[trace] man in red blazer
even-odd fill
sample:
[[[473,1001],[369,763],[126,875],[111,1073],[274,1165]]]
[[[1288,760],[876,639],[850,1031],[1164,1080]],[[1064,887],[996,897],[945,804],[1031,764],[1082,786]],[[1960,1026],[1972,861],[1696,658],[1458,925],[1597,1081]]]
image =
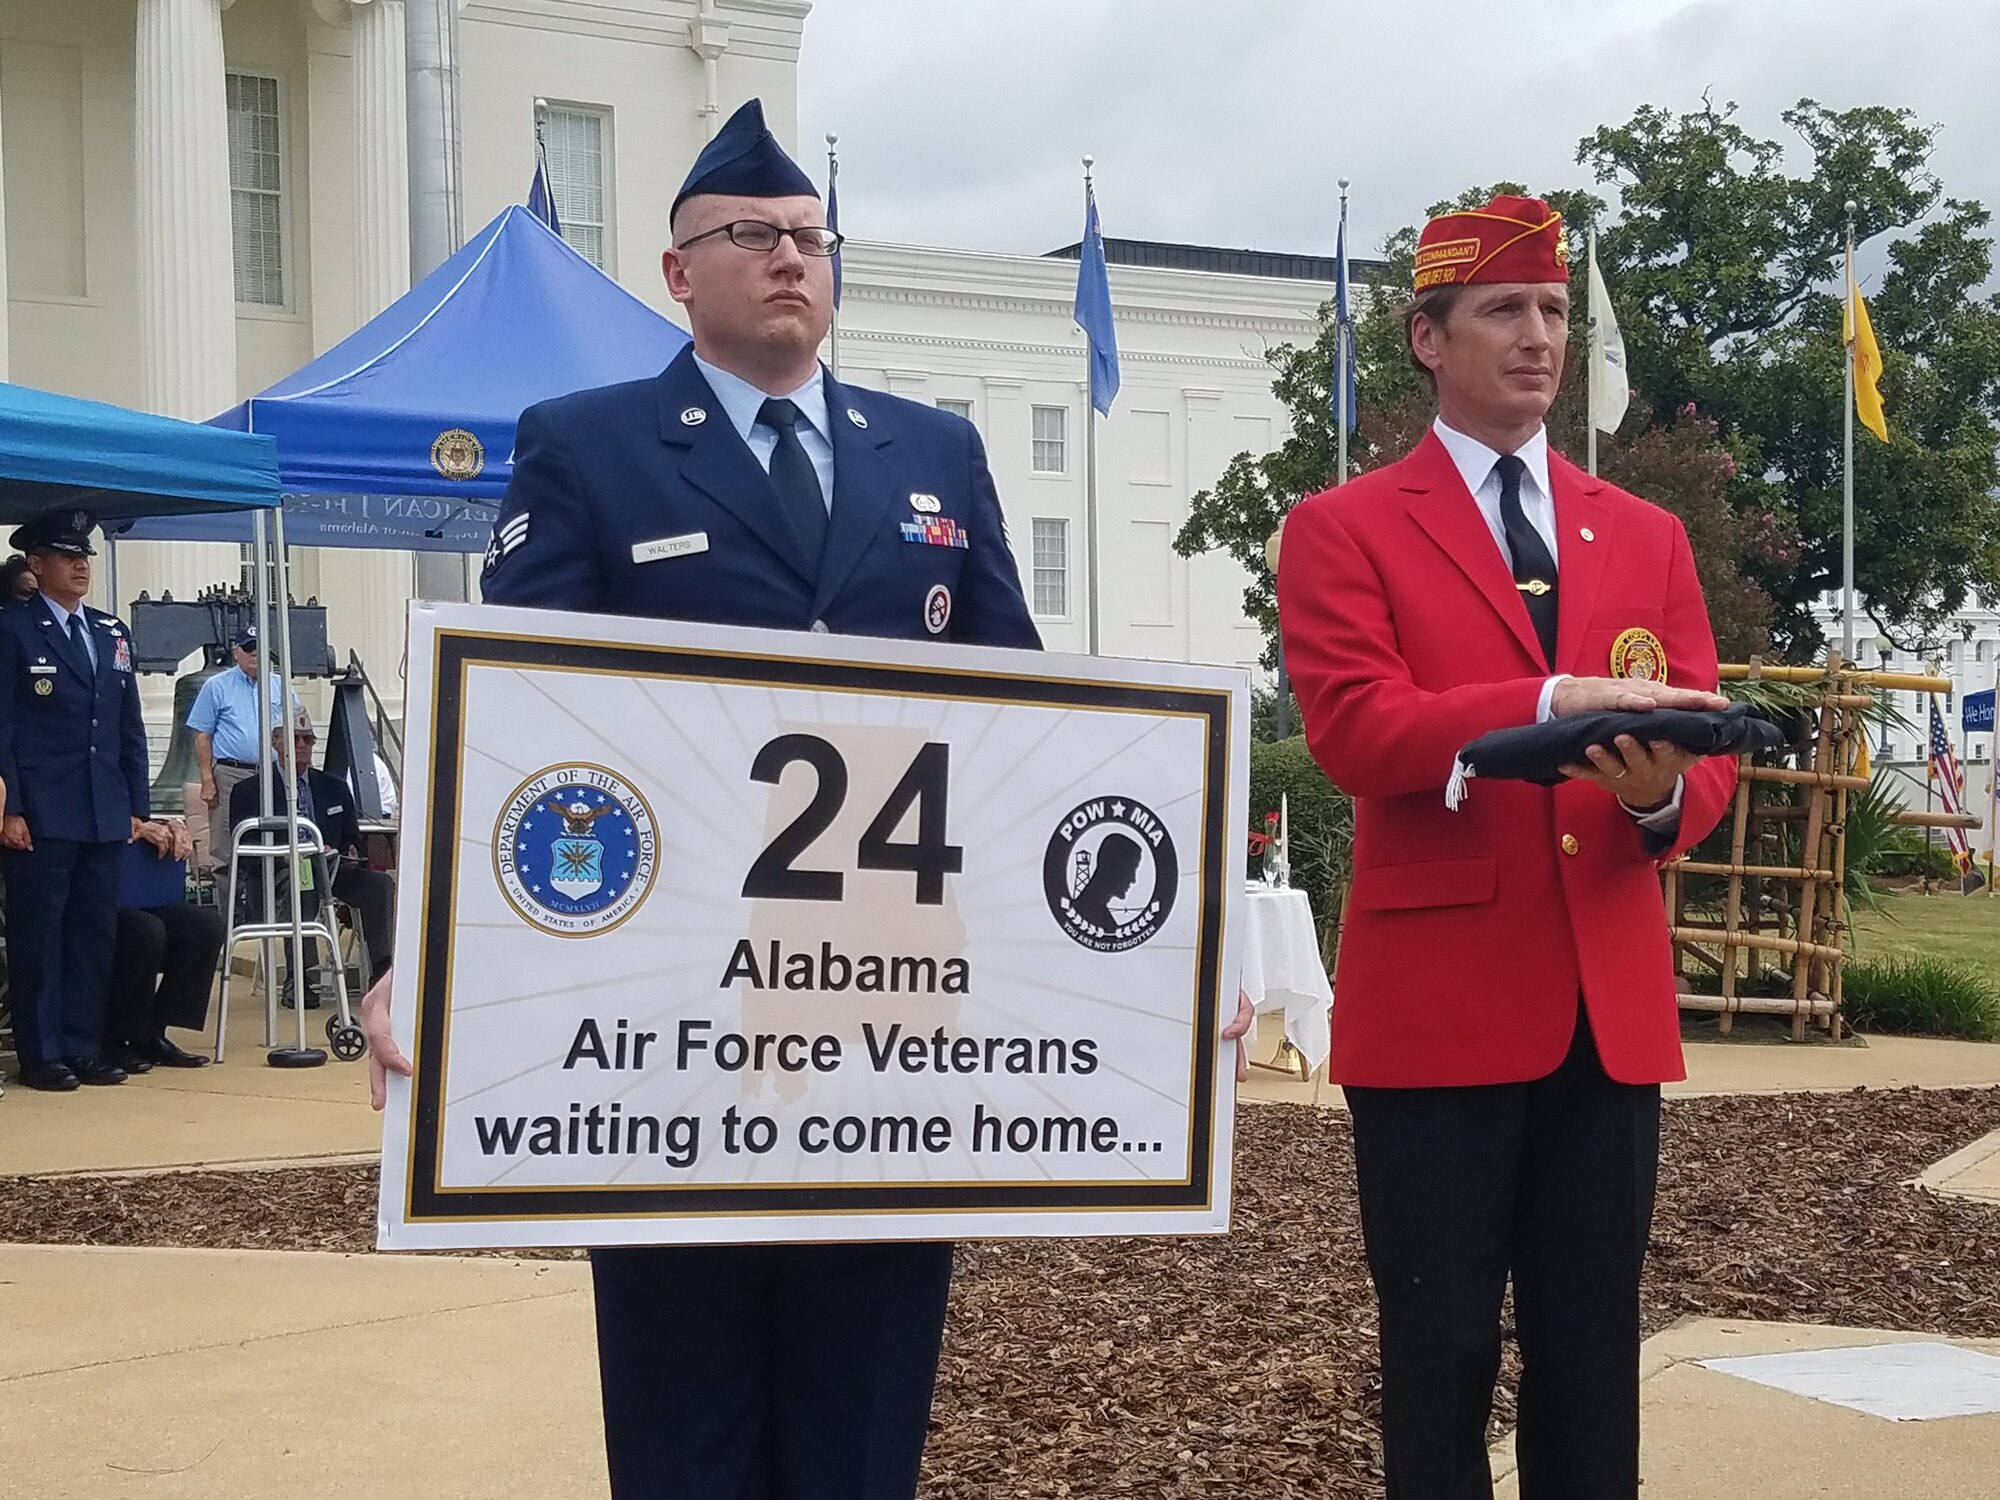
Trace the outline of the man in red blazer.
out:
[[[1286,525],[1278,587],[1284,647],[1315,759],[1355,801],[1355,873],[1336,977],[1332,1071],[1351,1105],[1363,1231],[1379,1304],[1389,1500],[1458,1500],[1491,1494],[1484,1435],[1501,1351],[1501,1307],[1510,1272],[1523,1366],[1517,1445],[1523,1500],[1629,1500],[1637,1494],[1639,1285],[1657,1174],[1660,1083],[1685,1076],[1658,867],[1714,827],[1733,790],[1735,764],[1625,737],[1555,788],[1476,780],[1458,812],[1444,794],[1459,749],[1486,731],[1602,709],[1719,708],[1715,649],[1686,534],[1675,516],[1585,474],[1549,449],[1543,422],[1561,376],[1569,322],[1568,256],[1560,218],[1537,200],[1501,197],[1481,211],[1434,219],[1420,238],[1408,346],[1438,393],[1437,424],[1410,456],[1297,506]]]

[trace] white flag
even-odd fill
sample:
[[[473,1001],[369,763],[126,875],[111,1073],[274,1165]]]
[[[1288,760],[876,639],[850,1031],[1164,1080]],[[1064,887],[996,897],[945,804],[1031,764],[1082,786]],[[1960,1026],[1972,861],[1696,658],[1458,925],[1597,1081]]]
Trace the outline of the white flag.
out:
[[[1589,398],[1591,420],[1595,428],[1607,434],[1616,432],[1626,413],[1630,396],[1625,349],[1613,306],[1598,269],[1594,233],[1590,236],[1588,252],[1589,312],[1593,330],[1590,353]]]

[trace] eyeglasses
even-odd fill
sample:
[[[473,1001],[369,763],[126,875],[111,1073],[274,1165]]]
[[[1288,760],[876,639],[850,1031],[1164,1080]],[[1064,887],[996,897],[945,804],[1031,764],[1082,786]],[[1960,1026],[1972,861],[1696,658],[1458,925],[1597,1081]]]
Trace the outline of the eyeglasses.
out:
[[[827,227],[809,226],[787,229],[762,221],[741,219],[691,237],[675,248],[682,250],[719,235],[727,235],[736,246],[761,253],[773,253],[782,237],[790,237],[800,254],[823,259],[836,255],[845,238]]]

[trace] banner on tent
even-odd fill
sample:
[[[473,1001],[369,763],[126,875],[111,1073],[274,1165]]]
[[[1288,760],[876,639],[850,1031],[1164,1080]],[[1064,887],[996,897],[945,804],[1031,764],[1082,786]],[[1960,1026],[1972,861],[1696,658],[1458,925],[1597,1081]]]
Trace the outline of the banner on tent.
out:
[[[381,1245],[401,1248],[1222,1232],[1228,1225],[1232,1090],[1217,1041],[1237,989],[1232,909],[1247,832],[1247,680],[1239,671],[452,605],[416,605],[411,616],[404,868],[392,1016],[416,1076],[390,1097],[381,1188]]]
[[[286,539],[289,545],[372,548],[403,551],[483,552],[489,543],[499,500],[423,495],[313,494],[284,496]],[[248,513],[146,518],[123,534],[134,540],[252,541],[254,522]]]

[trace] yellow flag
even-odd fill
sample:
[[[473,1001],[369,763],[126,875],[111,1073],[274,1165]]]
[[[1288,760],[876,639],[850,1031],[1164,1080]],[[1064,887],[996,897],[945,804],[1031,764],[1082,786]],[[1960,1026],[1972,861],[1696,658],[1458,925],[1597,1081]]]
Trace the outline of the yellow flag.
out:
[[[1858,746],[1851,774],[1858,777],[1872,777],[1872,768],[1865,728],[1857,737]]]
[[[1864,426],[1883,442],[1888,442],[1888,430],[1883,402],[1879,387],[1883,364],[1866,305],[1854,276],[1850,252],[1847,268],[1847,302],[1844,321],[1844,336],[1853,364],[1856,412]]]

